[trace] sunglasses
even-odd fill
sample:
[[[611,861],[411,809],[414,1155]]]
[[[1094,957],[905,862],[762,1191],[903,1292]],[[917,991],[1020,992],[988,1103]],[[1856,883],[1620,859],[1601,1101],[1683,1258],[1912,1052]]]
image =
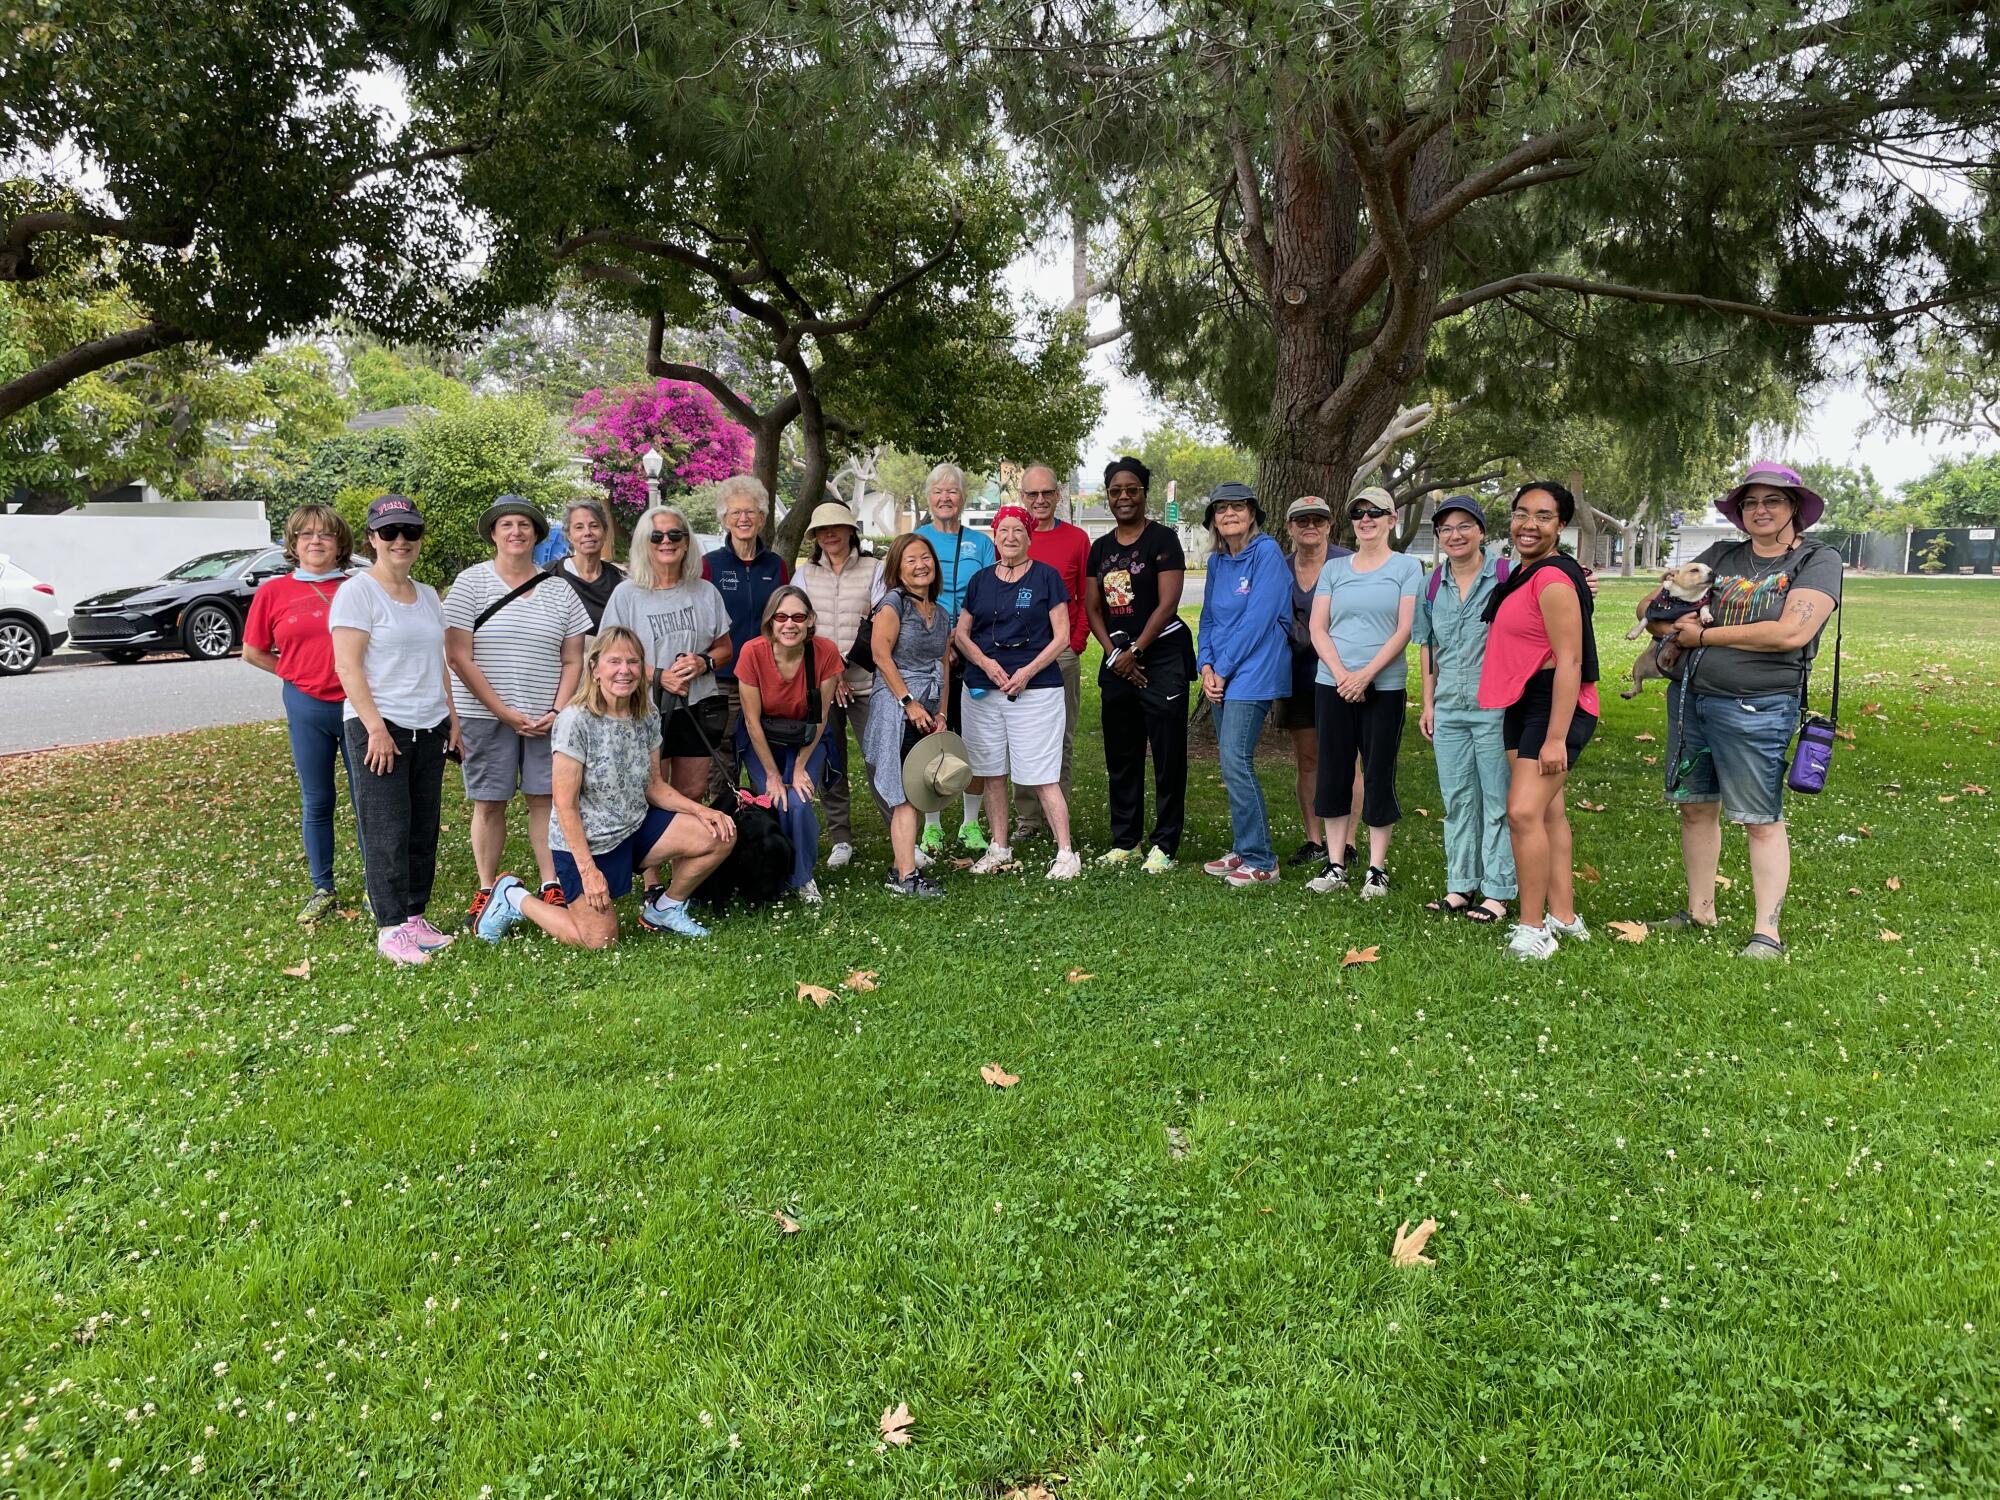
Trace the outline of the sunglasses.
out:
[[[425,530],[420,526],[393,524],[374,529],[374,535],[383,540],[392,542],[421,541]]]
[[[809,613],[780,611],[772,613],[771,620],[773,624],[804,624],[809,622],[812,617]]]
[[[676,527],[665,531],[657,530],[650,532],[650,543],[656,546],[664,543],[681,544],[687,540],[687,532]]]
[[[1348,512],[1350,520],[1378,520],[1386,518],[1391,515],[1390,511],[1377,507],[1357,507]]]
[[[1107,491],[1107,495],[1111,497],[1129,498],[1141,496],[1146,493],[1144,489],[1136,485],[1120,485],[1111,487]]]

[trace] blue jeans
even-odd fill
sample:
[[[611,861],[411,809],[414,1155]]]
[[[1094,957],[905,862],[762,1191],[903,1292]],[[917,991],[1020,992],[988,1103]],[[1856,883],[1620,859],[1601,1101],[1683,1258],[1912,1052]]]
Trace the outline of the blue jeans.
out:
[[[782,830],[794,847],[794,864],[789,886],[796,891],[812,880],[818,852],[820,830],[815,804],[792,795],[786,809],[774,809]],[[832,728],[831,724],[820,740],[807,764],[807,772],[817,791],[824,788],[827,762],[831,753],[829,738]],[[753,793],[762,795],[767,791],[767,779],[762,762],[752,751],[743,755]],[[772,746],[784,782],[789,785],[800,752],[798,748]]]
[[[1678,804],[1721,802],[1725,817],[1736,824],[1770,824],[1783,822],[1783,796],[1789,745],[1800,714],[1800,698],[1794,691],[1739,698],[1688,692],[1684,714],[1680,684],[1669,684],[1667,784],[1669,800]]]
[[[1278,864],[1270,843],[1268,816],[1263,791],[1256,772],[1255,758],[1264,722],[1273,705],[1270,700],[1228,700],[1215,707],[1219,762],[1230,808],[1232,831],[1232,850],[1247,867],[1262,870],[1275,870]]]
[[[334,761],[337,754],[345,770],[352,800],[354,781],[343,725],[343,704],[318,699],[285,681],[282,688],[292,758],[301,794],[303,843],[314,888],[321,891],[334,891],[334,810],[335,802]]]

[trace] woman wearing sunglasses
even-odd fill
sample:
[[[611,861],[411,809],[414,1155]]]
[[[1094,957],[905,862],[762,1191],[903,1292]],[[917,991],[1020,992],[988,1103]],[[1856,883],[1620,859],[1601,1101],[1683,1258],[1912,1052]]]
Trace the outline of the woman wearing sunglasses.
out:
[[[789,886],[810,904],[822,899],[813,874],[818,855],[819,825],[814,805],[821,795],[830,749],[827,726],[845,664],[837,647],[816,633],[817,618],[810,600],[797,584],[777,588],[764,605],[760,634],[746,644],[735,666],[742,710],[736,749],[748,768],[752,790],[760,796],[768,794],[782,830],[793,846],[794,864]]]
[[[667,758],[670,784],[684,796],[700,801],[705,795],[712,754],[722,754],[728,707],[719,694],[714,672],[732,659],[729,615],[717,588],[699,576],[699,562],[693,562],[693,531],[682,511],[670,506],[654,506],[642,514],[634,530],[626,580],[614,588],[599,623],[603,630],[618,625],[633,632],[644,646],[648,683],[660,698],[663,755]]]
[[[1389,547],[1395,500],[1385,490],[1371,487],[1357,493],[1346,508],[1357,541],[1353,555],[1328,560],[1316,590],[1309,630],[1319,662],[1315,681],[1319,757],[1315,812],[1326,821],[1327,862],[1308,887],[1319,894],[1346,887],[1346,865],[1332,856],[1348,842],[1355,810],[1350,766],[1359,753],[1363,786],[1360,816],[1368,831],[1368,869],[1359,894],[1374,899],[1388,894],[1387,852],[1400,811],[1396,795],[1396,761],[1406,714],[1407,650],[1423,571],[1416,560]]]
[[[365,855],[365,884],[378,929],[378,952],[395,965],[421,964],[452,940],[424,917],[434,883],[445,757],[460,741],[444,654],[445,630],[442,606],[434,589],[410,577],[424,537],[424,519],[412,500],[387,493],[370,503],[366,519],[367,545],[374,567],[351,578],[334,597],[327,612],[336,672],[346,699],[343,711],[359,828]]]

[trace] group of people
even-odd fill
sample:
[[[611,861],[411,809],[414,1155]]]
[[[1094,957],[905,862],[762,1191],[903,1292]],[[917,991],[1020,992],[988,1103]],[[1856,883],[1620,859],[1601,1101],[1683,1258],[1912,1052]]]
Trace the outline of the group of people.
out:
[[[1512,497],[1507,558],[1490,546],[1484,507],[1455,495],[1434,512],[1442,563],[1430,572],[1389,545],[1396,505],[1384,491],[1364,488],[1344,505],[1355,547],[1333,545],[1334,508],[1317,496],[1289,504],[1282,548],[1248,485],[1218,485],[1202,514],[1213,543],[1197,629],[1179,616],[1187,563],[1178,534],[1149,517],[1150,471],[1126,456],[1104,472],[1113,529],[1096,539],[1056,517],[1061,483],[1048,465],[1031,465],[985,535],[964,527],[965,476],[947,463],[928,476],[929,520],[871,558],[846,507],[823,503],[809,516],[810,556],[794,574],[763,543],[770,497],[750,475],[727,480],[716,495],[725,541],[703,559],[684,511],[658,503],[639,517],[625,570],[610,561],[611,520],[596,500],[575,501],[562,519],[571,554],[546,573],[532,559],[551,521],[527,500],[502,496],[481,519],[493,557],[460,572],[444,599],[411,577],[425,523],[408,497],[381,495],[367,510],[368,569],[351,571],[349,528],[326,506],[295,510],[283,534],[296,571],[259,589],[246,629],[246,659],[283,677],[313,893],[300,917],[313,922],[333,904],[333,760],[346,763],[380,952],[395,964],[422,963],[453,938],[430,922],[445,760],[461,759],[478,881],[466,925],[492,941],[523,920],[566,943],[597,948],[617,940],[616,900],[640,885],[639,922],[655,931],[705,935],[688,903],[736,838],[725,789],[769,807],[794,852],[788,888],[816,903],[823,828],[829,869],[855,859],[852,780],[862,778],[890,833],[889,891],[916,899],[942,896],[935,862],[955,845],[978,876],[1014,867],[1016,845],[1047,833],[1051,881],[1082,874],[1069,813],[1082,658],[1095,638],[1111,845],[1096,862],[1163,875],[1180,859],[1193,691],[1209,705],[1230,812],[1231,848],[1202,867],[1236,889],[1280,881],[1256,751],[1272,714],[1291,737],[1307,890],[1387,896],[1412,641],[1419,645],[1419,729],[1435,752],[1444,813],[1446,887],[1428,909],[1490,925],[1514,915],[1509,951],[1531,961],[1590,935],[1574,903],[1565,786],[1599,721],[1593,578],[1557,545],[1577,503],[1561,483],[1535,480]],[[1671,616],[1639,609],[1670,677],[1667,794],[1680,808],[1688,903],[1667,926],[1712,926],[1722,815],[1747,827],[1757,907],[1745,957],[1776,957],[1789,863],[1782,813],[1785,760],[1820,631],[1840,602],[1839,554],[1803,536],[1824,506],[1790,469],[1760,463],[1718,504],[1746,539],[1702,554],[1715,582],[1704,608]],[[935,788],[904,785],[910,753],[944,728],[963,737],[959,823],[950,829]],[[510,803],[525,799],[536,885],[501,869]]]

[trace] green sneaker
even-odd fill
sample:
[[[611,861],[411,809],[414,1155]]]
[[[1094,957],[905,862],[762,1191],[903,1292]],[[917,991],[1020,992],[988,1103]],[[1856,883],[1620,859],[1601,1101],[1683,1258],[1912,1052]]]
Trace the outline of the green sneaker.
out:
[[[300,925],[312,926],[328,915],[337,906],[337,896],[333,890],[316,890],[301,910],[297,919]]]
[[[1163,874],[1176,868],[1176,861],[1156,845],[1151,847],[1141,867],[1143,872],[1152,875]]]
[[[1136,849],[1113,847],[1098,857],[1096,863],[1101,866],[1121,866],[1133,860],[1137,855]]]
[[[933,859],[943,854],[945,838],[941,824],[926,823],[918,840],[918,848]]]
[[[989,841],[978,822],[966,822],[961,825],[957,837],[959,844],[967,851],[975,855],[983,854],[989,847]]]

